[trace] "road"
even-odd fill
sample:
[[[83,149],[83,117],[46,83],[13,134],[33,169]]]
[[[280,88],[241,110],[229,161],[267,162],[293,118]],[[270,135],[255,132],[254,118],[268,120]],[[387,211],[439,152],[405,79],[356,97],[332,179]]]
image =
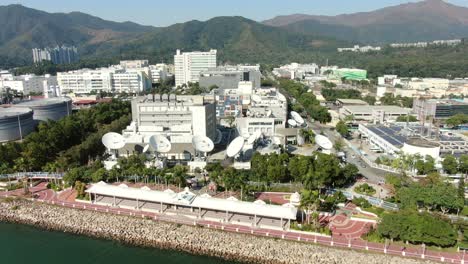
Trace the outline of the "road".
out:
[[[347,154],[347,162],[356,165],[359,170],[359,173],[366,178],[369,182],[377,184],[378,183],[385,180],[385,176],[388,172],[373,168],[368,166],[360,157],[360,153],[358,153],[356,149],[350,148],[345,144],[344,149]],[[342,137],[333,129],[329,126],[323,125],[317,122],[313,122],[307,121],[308,125],[316,134],[320,134],[322,132],[326,136],[334,143]]]

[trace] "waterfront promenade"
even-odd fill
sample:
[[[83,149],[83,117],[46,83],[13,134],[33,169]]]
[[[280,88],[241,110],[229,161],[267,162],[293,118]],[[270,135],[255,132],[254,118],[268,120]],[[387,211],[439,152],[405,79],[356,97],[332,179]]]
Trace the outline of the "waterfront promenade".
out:
[[[329,248],[344,248],[383,254],[394,256],[405,257],[409,260],[414,261],[414,259],[427,260],[450,263],[464,263],[464,252],[452,253],[423,250],[423,248],[408,248],[403,250],[401,246],[391,245],[387,245],[376,243],[369,243],[357,237],[335,236],[330,237],[289,231],[274,230],[229,224],[174,215],[163,214],[111,207],[90,204],[74,201],[73,196],[70,200],[71,193],[68,189],[59,195],[53,191],[45,188],[45,185],[42,183],[32,189],[36,196],[34,200],[43,204],[48,204],[55,205],[66,208],[72,208],[124,216],[130,216],[134,218],[142,218],[154,220],[158,222],[176,223],[190,226],[204,227],[204,229],[222,230],[233,233],[253,235],[257,237],[277,238],[271,241],[279,241],[277,240],[304,242],[304,244],[314,244],[326,246]],[[17,191],[0,193],[2,197],[10,196],[15,196]],[[402,257],[399,262],[387,262],[390,263],[404,263]],[[368,254],[360,253],[364,256],[373,256]],[[299,262],[289,262],[292,263],[301,263]]]

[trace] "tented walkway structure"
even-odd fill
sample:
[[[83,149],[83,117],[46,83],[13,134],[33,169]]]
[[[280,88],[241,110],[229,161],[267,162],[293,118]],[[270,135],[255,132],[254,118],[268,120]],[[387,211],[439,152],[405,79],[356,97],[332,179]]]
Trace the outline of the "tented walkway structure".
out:
[[[250,202],[240,201],[233,197],[227,199],[213,198],[206,194],[198,196],[192,193],[186,188],[183,192],[177,193],[170,190],[162,191],[151,190],[147,187],[139,188],[131,188],[124,184],[117,186],[100,182],[91,186],[86,192],[90,194],[92,203],[101,204],[109,206],[168,214],[177,215],[181,215],[197,219],[201,219],[254,227],[271,228],[285,230],[289,230],[291,220],[296,221],[297,209],[290,204],[282,206],[276,205],[269,205],[262,201]]]

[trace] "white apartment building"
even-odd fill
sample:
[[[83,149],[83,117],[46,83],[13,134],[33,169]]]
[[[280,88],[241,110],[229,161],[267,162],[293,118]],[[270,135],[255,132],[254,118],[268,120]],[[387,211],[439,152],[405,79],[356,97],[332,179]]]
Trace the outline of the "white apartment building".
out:
[[[32,93],[42,93],[45,88],[49,88],[57,85],[57,78],[48,74],[43,76],[37,76],[33,74],[17,76],[13,76],[12,74],[2,74],[0,81],[0,88],[5,88],[7,87],[18,92],[22,92],[24,95],[28,95]]]
[[[181,86],[190,82],[199,82],[200,72],[205,71],[209,69],[217,66],[216,55],[217,57],[217,50],[211,50],[208,52],[186,52],[182,53],[178,49],[174,57],[175,71],[175,86]]]

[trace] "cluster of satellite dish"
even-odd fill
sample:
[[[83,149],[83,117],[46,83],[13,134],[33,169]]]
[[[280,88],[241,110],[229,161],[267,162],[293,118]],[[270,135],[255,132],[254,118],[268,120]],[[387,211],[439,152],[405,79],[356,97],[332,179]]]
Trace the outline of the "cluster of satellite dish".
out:
[[[287,121],[289,126],[294,128],[295,127],[301,127],[305,125],[305,121],[304,120],[297,112],[293,111],[291,111],[291,118],[293,119],[290,119]]]

